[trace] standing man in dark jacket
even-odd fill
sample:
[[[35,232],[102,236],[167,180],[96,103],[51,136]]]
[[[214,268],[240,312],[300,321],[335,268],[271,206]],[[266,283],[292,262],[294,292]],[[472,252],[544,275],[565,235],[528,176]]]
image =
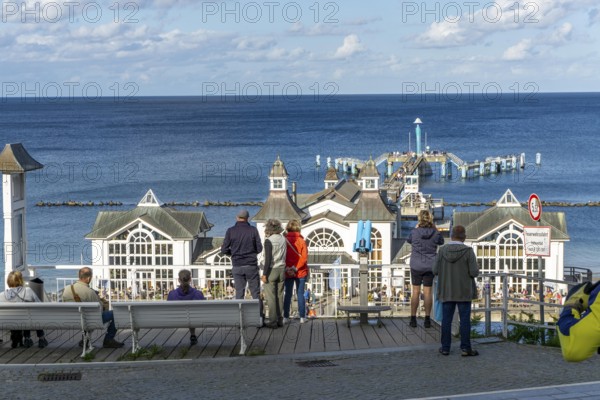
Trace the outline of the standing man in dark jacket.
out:
[[[247,210],[241,210],[236,217],[236,224],[227,230],[224,241],[221,247],[222,254],[230,255],[232,260],[232,271],[236,293],[236,299],[243,299],[245,296],[246,285],[247,283],[253,299],[259,299],[260,291],[260,284],[259,269],[257,259],[257,255],[262,252],[263,248],[258,230],[253,226],[248,223],[249,213]],[[262,304],[261,306],[261,316],[262,314]]]
[[[431,322],[430,318],[432,306],[432,291],[433,277],[432,266],[436,255],[437,247],[444,243],[444,239],[433,223],[433,217],[428,210],[421,210],[418,216],[418,224],[410,233],[407,241],[412,245],[412,250],[410,260],[410,266],[412,290],[411,297],[411,312],[410,327],[417,327],[417,311],[420,301],[420,297],[421,285],[423,285],[425,315],[424,328],[431,328]]]
[[[433,267],[433,273],[438,276],[438,282],[437,293],[438,297],[443,304],[443,310],[441,344],[440,353],[444,355],[449,355],[451,343],[451,327],[454,313],[457,306],[460,320],[460,332],[462,356],[477,356],[478,352],[471,347],[470,337],[471,323],[470,325],[471,303],[474,296],[472,280],[480,274],[475,254],[472,248],[465,245],[466,233],[464,226],[457,225],[453,227],[451,234],[451,241],[446,245],[440,248]]]

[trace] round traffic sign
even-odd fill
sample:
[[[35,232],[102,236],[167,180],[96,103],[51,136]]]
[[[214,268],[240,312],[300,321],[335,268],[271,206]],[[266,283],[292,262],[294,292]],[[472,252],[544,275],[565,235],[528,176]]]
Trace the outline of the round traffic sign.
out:
[[[542,211],[542,206],[540,198],[535,194],[531,194],[529,198],[528,205],[529,213],[531,217],[534,221],[539,221],[541,217]]]

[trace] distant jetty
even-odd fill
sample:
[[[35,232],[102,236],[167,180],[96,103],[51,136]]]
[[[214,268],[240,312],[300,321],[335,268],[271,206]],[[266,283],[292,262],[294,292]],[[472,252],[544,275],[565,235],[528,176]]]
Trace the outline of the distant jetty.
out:
[[[256,201],[243,202],[223,201],[211,201],[207,200],[202,202],[199,201],[183,202],[174,201],[163,203],[168,206],[193,207],[227,207],[250,206],[260,207],[265,203]],[[106,207],[123,206],[124,203],[117,201],[102,201],[98,202],[90,201],[85,202],[79,201],[69,200],[60,202],[40,201],[36,203],[36,207]]]

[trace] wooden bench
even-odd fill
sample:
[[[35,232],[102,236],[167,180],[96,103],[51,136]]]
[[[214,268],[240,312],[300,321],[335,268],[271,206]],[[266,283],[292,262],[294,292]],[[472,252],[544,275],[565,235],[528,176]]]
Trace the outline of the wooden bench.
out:
[[[261,326],[259,300],[207,300],[205,301],[154,301],[112,302],[116,328],[132,330],[132,353],[138,352],[139,347],[138,331],[143,329],[182,328],[217,327],[230,326],[239,327],[241,340],[240,356],[246,353],[246,344],[244,336],[244,328]]]
[[[66,330],[71,329],[80,331],[84,334],[82,358],[94,349],[91,343],[91,331],[98,329],[104,329],[105,325],[102,321],[102,307],[98,302],[60,303],[32,303],[28,302],[16,303],[0,302],[0,329],[5,330]]]
[[[391,306],[338,306],[338,311],[346,312],[347,316],[347,326],[350,327],[351,325],[351,320],[350,318],[352,314],[377,314],[377,323],[378,327],[382,327],[383,323],[381,319],[381,312],[391,310]]]

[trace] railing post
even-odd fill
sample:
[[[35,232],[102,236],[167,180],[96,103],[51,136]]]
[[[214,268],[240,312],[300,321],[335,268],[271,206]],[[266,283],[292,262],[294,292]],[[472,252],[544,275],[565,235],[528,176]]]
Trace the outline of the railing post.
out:
[[[484,289],[485,311],[485,336],[491,336],[491,301],[490,284],[489,277],[484,277]]]
[[[545,326],[544,307],[544,302],[545,298],[544,293],[544,281],[543,272],[540,266],[539,294],[539,299],[540,303],[539,307],[540,319],[540,325]],[[541,344],[544,345],[545,341],[546,330],[543,327],[540,331],[541,338]],[[538,262],[541,266],[541,257],[538,257]]]
[[[502,276],[502,295],[503,299],[502,322],[502,335],[505,340],[508,336],[507,330],[508,322],[508,297],[509,293],[508,288],[508,275],[504,274]]]

